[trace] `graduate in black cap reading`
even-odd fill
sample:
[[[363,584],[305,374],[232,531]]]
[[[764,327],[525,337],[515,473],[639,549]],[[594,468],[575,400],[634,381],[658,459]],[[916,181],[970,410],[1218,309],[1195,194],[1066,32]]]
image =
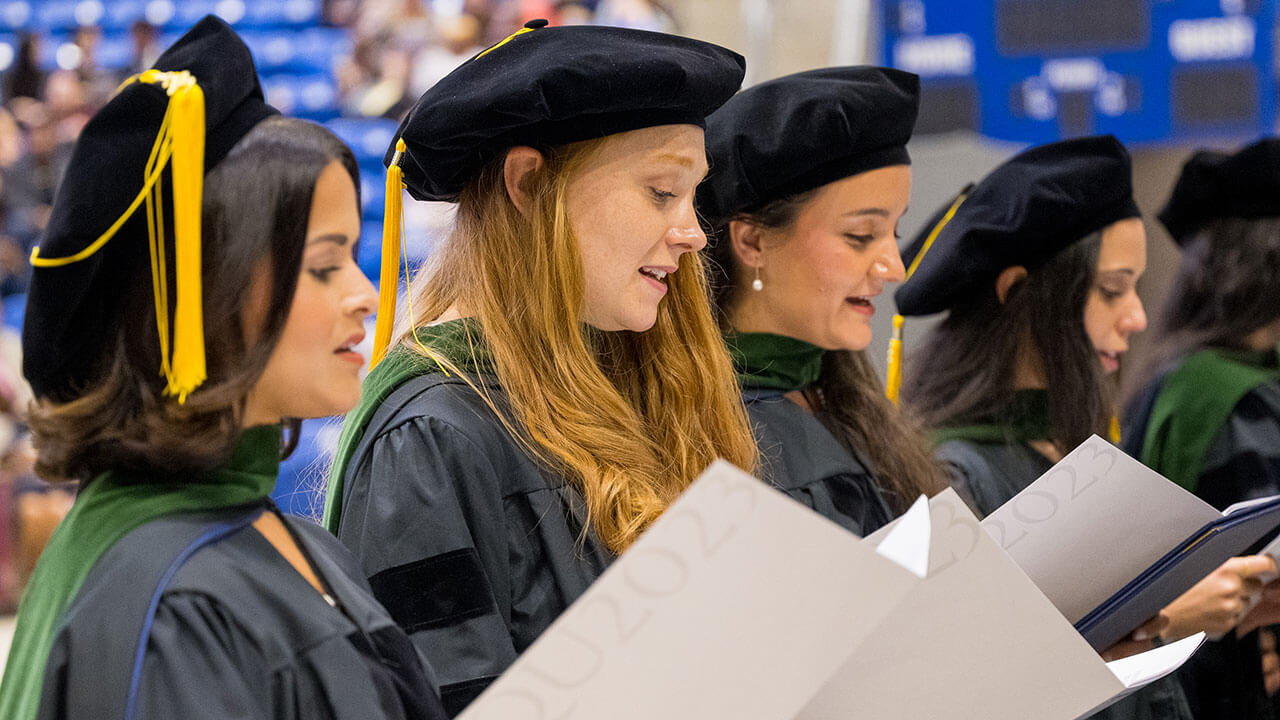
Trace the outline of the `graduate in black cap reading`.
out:
[[[763,476],[791,496],[859,535],[871,533],[908,507],[922,493],[931,494],[946,486],[922,436],[899,417],[863,352],[871,340],[872,299],[905,273],[896,242],[897,225],[909,202],[911,174],[906,146],[917,115],[919,82],[914,74],[878,67],[841,67],[808,71],[772,80],[741,92],[708,119],[707,137],[713,170],[698,192],[698,209],[713,229],[714,296],[719,320],[734,358],[739,382],[761,450]]]
[[[400,175],[414,199],[456,202],[456,221],[410,302],[409,323],[365,381],[363,401],[346,419],[326,503],[326,523],[357,554],[378,596],[429,658],[450,713],[458,713],[514,661],[718,455],[752,470],[756,454],[726,353],[712,318],[700,256],[705,239],[693,209],[694,190],[707,171],[703,119],[738,90],[745,69],[741,56],[715,45],[676,36],[606,27],[548,27],[537,21],[460,66],[421,97],[402,124],[388,156],[390,202],[400,200]],[[392,334],[400,215],[393,206],[387,216],[375,360]]]
[[[10,720],[73,718],[286,718],[378,719],[441,718],[445,715],[414,646],[372,595],[350,555],[323,528],[285,518],[269,499],[282,453],[285,418],[328,416],[352,408],[359,396],[360,356],[353,350],[377,298],[352,257],[359,232],[358,169],[351,151],[320,125],[282,118],[264,102],[249,50],[225,23],[207,16],[158,59],[155,68],[133,78],[85,125],[60,188],[46,235],[33,255],[34,273],[24,326],[25,371],[37,398],[30,417],[42,475],[82,481],[76,502],[45,548],[23,600],[0,694],[0,717]]]
[[[1126,405],[1124,443],[1126,451],[1221,510],[1236,502],[1280,493],[1280,257],[1280,140],[1267,138],[1233,153],[1201,151],[1187,161],[1160,218],[1181,250],[1183,259],[1149,343],[1151,349],[1131,383],[1138,389]],[[1197,720],[1272,717],[1270,698],[1280,687],[1273,630],[1250,633],[1254,626],[1280,622],[1280,598],[1270,598],[1223,640],[1206,646],[1180,672]],[[1264,679],[1262,654],[1269,655]]]
[[[1038,478],[1069,451],[1095,433],[1118,441],[1111,381],[1133,333],[1143,331],[1147,320],[1135,286],[1146,267],[1146,236],[1133,197],[1129,154],[1114,137],[1100,135],[1031,148],[1011,158],[958,196],[908,245],[909,277],[894,295],[903,316],[949,312],[910,359],[901,394],[904,405],[918,414],[930,430],[951,482],[979,515],[989,514]],[[1275,565],[1267,559],[1233,558],[1106,655],[1117,656],[1148,647],[1153,636],[1169,642],[1201,631],[1226,633],[1240,620],[1234,612],[1260,590],[1256,575]],[[1187,718],[1191,715],[1177,679],[1162,679],[1094,716],[1109,718]]]

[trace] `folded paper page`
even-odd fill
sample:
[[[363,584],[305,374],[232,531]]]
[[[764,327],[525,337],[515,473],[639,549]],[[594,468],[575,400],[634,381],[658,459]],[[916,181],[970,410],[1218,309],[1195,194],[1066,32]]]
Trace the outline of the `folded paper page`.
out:
[[[1201,526],[1221,517],[1218,511],[1102,439],[1094,435],[982,522],[985,527],[1071,623],[1076,623]]]
[[[920,580],[849,533],[727,463],[717,462],[461,716],[464,720],[684,719],[786,720],[795,716],[802,706]]]
[[[863,643],[798,717],[808,720],[931,720],[942,717],[951,720],[1071,720],[1125,693],[1128,689],[987,533],[952,489],[930,499],[933,544],[928,577],[911,591],[901,606]],[[867,538],[868,545],[882,540],[882,533]]]
[[[887,532],[876,548],[877,553],[894,561],[920,578],[927,576],[930,557],[931,537],[931,513],[928,499],[922,495],[903,516],[899,518]]]
[[[983,521],[983,525],[1095,648],[1102,650],[1122,639],[1235,554],[1242,552],[1280,523],[1280,496],[1256,499],[1232,506],[1222,513],[1095,435]]]
[[[1119,699],[1173,672],[1184,664],[1206,640],[1205,633],[1198,633],[1194,635],[1164,646],[1137,655],[1107,663],[1107,666],[1127,689],[1124,693],[1089,711],[1084,717],[1092,715]]]
[[[1188,660],[1205,640],[1205,633],[1197,634],[1141,654],[1106,663],[1108,667],[1126,687],[1139,687],[1170,674]]]

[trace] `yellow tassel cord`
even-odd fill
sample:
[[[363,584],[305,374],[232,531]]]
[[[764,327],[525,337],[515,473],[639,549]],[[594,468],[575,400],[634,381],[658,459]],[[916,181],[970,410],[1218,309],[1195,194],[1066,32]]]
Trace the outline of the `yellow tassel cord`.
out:
[[[384,357],[390,343],[395,317],[398,288],[398,275],[402,254],[403,232],[403,171],[399,164],[406,147],[403,138],[398,138],[395,145],[395,152],[388,168],[386,179],[382,252],[380,262],[379,285],[379,302],[375,324],[374,345],[371,355],[370,370],[377,366]],[[511,41],[515,37],[537,29],[525,26],[478,54],[476,60]],[[429,358],[438,359],[437,355],[423,344],[414,332],[410,334]],[[408,298],[410,323],[414,322],[411,293]],[[405,270],[406,288],[409,282],[406,258]],[[441,362],[437,362],[446,375],[450,374]]]
[[[902,343],[905,319],[900,313],[893,316],[893,335],[890,341],[888,353],[888,366],[886,380],[886,395],[891,402],[898,404],[902,377],[903,355]],[[906,271],[904,281],[910,279],[940,233],[951,220],[960,206],[967,197],[967,191],[959,194],[954,200],[940,221],[933,227],[921,248]]]
[[[886,394],[889,400],[896,405],[898,404],[902,369],[902,341],[904,320],[903,316],[895,314],[893,321],[893,331],[888,350],[888,369],[886,381]]]
[[[379,302],[375,326],[374,345],[371,355],[370,371],[384,358],[390,342],[395,319],[398,289],[398,275],[402,257],[404,261],[405,286],[410,287],[407,260],[403,252],[403,171],[399,164],[401,158],[406,149],[403,139],[398,139],[395,146],[396,150],[387,171],[382,253],[380,260],[379,291]],[[441,358],[432,350],[424,345],[414,332],[411,336],[426,355],[434,360],[446,375],[450,375]],[[407,295],[409,323],[415,318],[412,305],[412,292]]]
[[[532,32],[535,28],[524,27],[520,29],[478,54],[475,58],[475,61],[487,54],[506,44],[516,37],[526,33]]]
[[[122,215],[102,235],[80,252],[60,258],[41,258],[38,247],[32,250],[31,262],[34,267],[60,267],[84,260],[99,251],[144,203],[146,208],[153,288],[162,372],[166,379],[165,394],[177,397],[179,404],[207,378],[202,310],[201,217],[205,136],[205,107],[203,91],[189,72],[148,70],[123,82],[120,91],[134,82],[162,85],[170,99],[145,168],[143,187]],[[169,339],[170,320],[168,290],[168,268],[165,253],[163,197],[161,178],[165,167],[169,165],[174,189],[174,209],[176,300],[174,311],[172,354]]]
[[[1109,425],[1109,436],[1112,443],[1117,445],[1122,441],[1121,428],[1119,419],[1116,415],[1112,415]]]
[[[380,272],[379,302],[376,320],[374,342],[371,358],[370,369],[376,366],[384,356],[390,341],[395,318],[403,222],[403,171],[399,164],[406,147],[402,138],[397,140],[393,157],[387,172],[385,191],[385,205]]]

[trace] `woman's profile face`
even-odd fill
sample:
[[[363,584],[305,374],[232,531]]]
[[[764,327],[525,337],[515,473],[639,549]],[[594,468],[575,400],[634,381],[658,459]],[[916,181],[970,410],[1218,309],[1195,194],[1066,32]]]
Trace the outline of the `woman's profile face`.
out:
[[[577,241],[584,273],[582,321],[603,331],[646,331],[656,323],[658,307],[669,289],[667,276],[678,271],[682,256],[699,251],[707,242],[693,207],[694,191],[707,172],[703,129],[693,125],[665,125],[610,135],[587,159],[569,183],[566,202],[569,221]]]
[[[911,180],[910,166],[901,165],[874,169],[825,185],[801,207],[790,227],[764,231],[759,259],[761,290],[749,289],[756,273],[751,265],[738,258],[738,299],[751,307],[743,317],[753,326],[738,329],[789,336],[829,350],[864,350],[872,340],[871,319],[876,311],[871,301],[883,291],[884,283],[902,281],[905,272],[897,244],[897,226],[909,203]]]
[[[1146,240],[1142,221],[1136,217],[1116,222],[1103,229],[1094,284],[1089,293],[1084,312],[1084,322],[1087,334],[1098,354],[1104,370],[1109,374],[1119,370],[1121,356],[1129,350],[1129,336],[1146,328],[1147,320],[1142,302],[1137,293],[1136,284],[1146,268]]]
[[[342,414],[354,407],[360,396],[360,371],[366,359],[353,348],[364,338],[364,319],[373,313],[378,299],[373,287],[355,262],[354,251],[360,230],[360,219],[354,184],[345,168],[335,160],[321,172],[314,189],[299,277],[286,324],[262,375],[246,400],[246,425],[274,423],[285,417],[306,418]],[[263,270],[250,292],[249,313],[262,312],[270,295],[268,271]]]

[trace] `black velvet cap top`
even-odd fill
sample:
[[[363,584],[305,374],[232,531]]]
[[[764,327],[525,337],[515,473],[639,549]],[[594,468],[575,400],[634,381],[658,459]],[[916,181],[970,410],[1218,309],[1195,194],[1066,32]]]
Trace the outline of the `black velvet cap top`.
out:
[[[1111,135],[1066,140],[1029,149],[1000,165],[970,189],[953,213],[938,216],[913,239],[902,255],[908,266],[908,278],[894,294],[899,313],[905,316],[926,315],[950,309],[984,292],[994,292],[994,281],[1004,269],[1020,265],[1031,271],[1079,240],[1122,219],[1140,216],[1132,195],[1131,162],[1126,149]]]
[[[709,176],[698,188],[697,207],[704,218],[714,226],[739,213],[754,211],[766,203],[818,187],[868,170],[910,163],[906,147],[916,120],[919,101],[919,78],[901,70],[867,66],[822,68],[781,77],[743,90],[707,119],[706,135],[711,167]]]
[[[546,26],[545,20],[534,20],[521,31],[465,62],[421,96],[399,127],[396,137],[405,141],[406,151],[400,161],[405,185],[414,199],[453,201],[487,161],[517,144],[543,148],[654,126],[672,124],[703,124],[706,117],[740,88],[746,64],[742,56],[720,46],[675,35],[604,26]],[[394,155],[394,140],[383,161],[389,165]]]
[[[1280,216],[1280,139],[1265,138],[1233,153],[1214,151],[1198,151],[1186,162],[1167,203],[1157,216],[1179,245],[1183,245],[1208,223],[1219,218],[1256,218]]]
[[[82,260],[56,267],[34,267],[23,328],[24,372],[36,394],[64,400],[80,391],[94,376],[104,353],[99,346],[118,324],[129,293],[151,292],[147,214],[139,207],[106,244]],[[37,250],[42,258],[63,258],[86,250],[124,214],[144,187],[144,173],[169,103],[165,89],[156,84],[136,82],[125,85],[83,128],[57,193],[46,232]],[[249,49],[224,21],[208,15],[161,55],[154,67],[161,71],[189,71],[203,91],[205,123],[204,167],[207,174],[253,126],[278,111],[265,103]],[[173,197],[167,169],[163,181],[165,200]],[[171,223],[172,213],[165,211],[166,223]]]

